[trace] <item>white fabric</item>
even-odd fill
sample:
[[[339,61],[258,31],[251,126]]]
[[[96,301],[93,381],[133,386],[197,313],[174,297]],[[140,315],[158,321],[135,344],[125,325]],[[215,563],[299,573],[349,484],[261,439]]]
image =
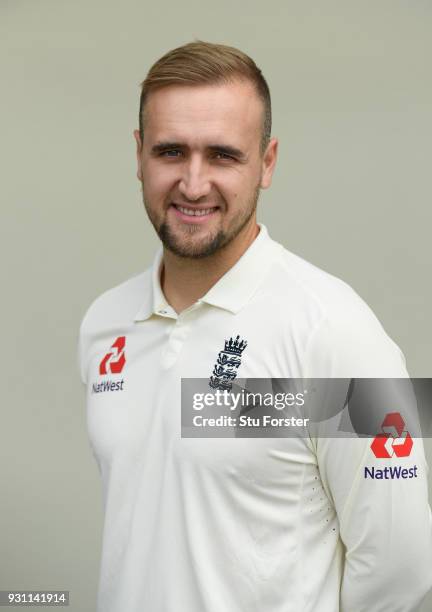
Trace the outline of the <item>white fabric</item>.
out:
[[[180,438],[180,383],[182,377],[210,378],[219,352],[231,336],[247,340],[238,374],[239,378],[294,377],[407,377],[403,355],[368,307],[348,285],[299,258],[271,239],[266,227],[260,223],[260,234],[240,259],[203,298],[178,315],[166,302],[158,282],[163,249],[159,249],[151,268],[101,295],[91,304],[80,326],[79,363],[82,381],[87,385],[87,412],[89,439],[102,476],[105,517],[97,612],[387,612],[414,611],[432,583],[432,550],[431,514],[427,499],[427,471],[421,439],[415,439],[411,456],[397,459],[397,465],[417,468],[417,478],[394,480],[368,480],[363,477],[364,466],[395,466],[395,459],[376,459],[370,448],[371,439],[293,438],[237,439],[200,439]],[[116,339],[124,336],[126,362],[121,373],[100,374],[98,367]],[[100,382],[118,383],[111,391],[101,391]]]

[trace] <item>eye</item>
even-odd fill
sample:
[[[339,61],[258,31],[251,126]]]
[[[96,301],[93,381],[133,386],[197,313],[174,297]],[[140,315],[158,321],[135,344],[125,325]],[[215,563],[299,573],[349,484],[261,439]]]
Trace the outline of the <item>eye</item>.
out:
[[[233,160],[235,159],[231,156],[223,152],[218,152],[217,154],[216,152],[216,157],[220,156],[219,158],[223,160]]]
[[[179,150],[171,149],[173,150],[169,150],[163,151],[159,154],[164,157],[177,157],[176,153],[180,153],[180,151]],[[170,155],[173,154],[175,155]]]

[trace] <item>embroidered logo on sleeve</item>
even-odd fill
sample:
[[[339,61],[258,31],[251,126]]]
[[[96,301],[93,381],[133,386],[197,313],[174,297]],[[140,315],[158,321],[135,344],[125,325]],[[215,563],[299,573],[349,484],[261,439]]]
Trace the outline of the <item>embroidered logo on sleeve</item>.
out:
[[[381,427],[382,431],[376,435],[371,444],[371,449],[377,459],[387,459],[395,457],[409,457],[413,444],[413,440],[407,430],[405,430],[405,423],[400,413],[394,412],[386,415]],[[418,469],[417,465],[413,465],[407,466],[404,461],[401,465],[387,465],[381,469],[374,466],[364,466],[364,478],[374,480],[386,480],[413,479],[418,478]]]
[[[413,441],[408,431],[405,430],[405,423],[400,413],[395,412],[387,414],[381,426],[382,432],[378,433],[371,444],[371,448],[376,458],[406,457],[410,455],[413,444]]]

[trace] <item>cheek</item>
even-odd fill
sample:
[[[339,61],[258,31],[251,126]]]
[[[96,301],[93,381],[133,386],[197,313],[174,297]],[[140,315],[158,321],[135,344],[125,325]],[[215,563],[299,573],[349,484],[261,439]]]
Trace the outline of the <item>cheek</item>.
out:
[[[159,168],[154,168],[151,164],[143,166],[143,183],[144,193],[149,196],[157,197],[159,196],[163,198],[172,188],[175,183],[175,178],[172,172],[167,171],[163,171]]]
[[[230,176],[225,176],[225,180],[218,183],[217,186],[221,194],[229,201],[234,203],[241,202],[248,199],[253,192],[254,181],[254,177],[247,174],[234,173]]]

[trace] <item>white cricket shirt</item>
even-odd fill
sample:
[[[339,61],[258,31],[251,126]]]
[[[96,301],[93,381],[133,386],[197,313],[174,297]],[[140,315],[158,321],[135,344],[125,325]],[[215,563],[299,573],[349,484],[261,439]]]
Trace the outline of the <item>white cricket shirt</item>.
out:
[[[161,247],[151,268],[101,295],[92,303],[82,321],[79,339],[79,361],[82,380],[86,385],[88,435],[102,478],[105,517],[97,612],[399,612],[413,611],[431,585],[432,559],[431,514],[427,499],[427,470],[421,438],[415,439],[409,458],[377,459],[371,449],[371,438],[343,439],[302,437],[280,438],[182,438],[180,424],[180,378],[210,378],[224,342],[246,342],[238,372],[238,378],[295,377],[407,377],[403,356],[369,308],[347,284],[299,258],[271,239],[265,226],[260,224],[260,233],[236,264],[198,301],[178,315],[167,303],[160,286]],[[365,478],[365,467],[381,470],[398,464],[411,478]]]

